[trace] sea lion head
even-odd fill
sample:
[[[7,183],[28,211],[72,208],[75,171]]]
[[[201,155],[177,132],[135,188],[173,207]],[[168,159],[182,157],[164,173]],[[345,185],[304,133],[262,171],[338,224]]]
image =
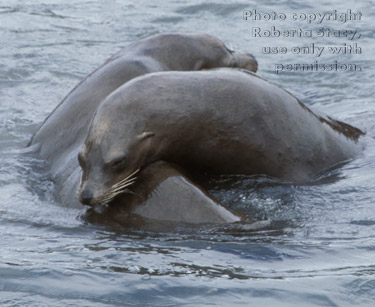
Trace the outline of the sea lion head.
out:
[[[144,131],[141,125],[137,124],[133,125],[131,118],[121,118],[121,111],[117,112],[108,112],[101,110],[94,118],[85,142],[78,155],[78,160],[82,170],[82,174],[80,186],[79,197],[80,202],[86,205],[94,206],[107,204],[119,195],[125,192],[131,192],[131,186],[137,179],[137,173],[146,166],[155,161],[154,156],[155,156],[153,140],[156,134],[150,131]]]
[[[245,52],[238,50],[234,50],[231,45],[229,47],[220,40],[210,35],[205,34],[200,36],[204,38],[207,45],[206,49],[211,51],[207,56],[212,59],[206,63],[201,69],[215,68],[220,67],[230,67],[244,69],[254,72],[257,72],[258,68],[258,63],[255,57],[251,53]]]
[[[233,67],[245,69],[253,72],[257,72],[258,68],[258,63],[254,56],[252,54],[244,52],[239,51],[235,51],[229,50],[231,52],[234,59],[234,63]]]

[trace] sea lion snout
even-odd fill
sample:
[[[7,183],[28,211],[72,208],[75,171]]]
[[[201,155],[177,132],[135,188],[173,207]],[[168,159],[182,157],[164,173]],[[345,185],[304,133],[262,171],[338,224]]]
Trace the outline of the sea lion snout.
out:
[[[87,205],[91,205],[92,203],[93,198],[93,194],[90,190],[86,189],[84,189],[80,194],[79,199],[82,204]]]

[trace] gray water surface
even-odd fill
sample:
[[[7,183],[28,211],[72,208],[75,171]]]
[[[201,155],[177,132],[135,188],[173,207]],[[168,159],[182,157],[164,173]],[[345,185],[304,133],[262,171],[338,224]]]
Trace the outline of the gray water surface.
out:
[[[46,0],[34,1],[1,0],[0,6],[0,306],[200,306],[209,305],[232,306],[373,306],[375,302],[375,94],[374,43],[375,13],[373,1],[278,1],[128,1]],[[261,76],[289,90],[310,107],[356,126],[367,132],[361,143],[365,148],[358,158],[339,169],[327,173],[311,185],[297,186],[260,178],[251,179],[232,185],[232,193],[215,192],[231,208],[251,215],[260,222],[255,225],[187,228],[182,226],[171,232],[150,232],[90,224],[81,219],[85,208],[64,208],[54,201],[51,193],[52,184],[46,176],[34,172],[29,166],[43,162],[20,160],[20,154],[42,121],[79,81],[127,43],[158,33],[167,31],[206,32],[215,35],[234,48],[249,51],[258,58]],[[328,72],[290,72],[275,74],[274,63],[310,63],[317,59],[312,55],[262,55],[262,46],[287,46],[316,44],[329,45],[349,42],[338,38],[252,38],[251,31],[252,26],[290,28],[308,27],[315,30],[320,25],[303,22],[251,22],[242,20],[242,11],[249,9],[267,12],[322,12],[335,9],[344,12],[348,9],[363,12],[363,21],[344,24],[325,22],[323,26],[344,29],[358,29],[363,36],[356,42],[362,47],[362,54],[333,56],[326,54],[317,60],[322,63],[336,61],[360,64],[362,71]]]

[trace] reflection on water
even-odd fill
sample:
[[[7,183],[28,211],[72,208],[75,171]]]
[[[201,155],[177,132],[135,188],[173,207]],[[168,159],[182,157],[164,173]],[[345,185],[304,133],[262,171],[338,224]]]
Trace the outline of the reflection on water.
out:
[[[3,46],[0,50],[0,237],[0,302],[2,306],[34,306],[183,305],[290,305],[341,306],[354,305],[371,306],[375,297],[374,276],[375,215],[373,210],[375,153],[373,42],[374,10],[370,2],[346,2],[334,0],[324,5],[343,11],[350,9],[363,11],[365,21],[354,25],[364,35],[360,41],[364,53],[354,59],[365,68],[359,73],[288,73],[276,75],[272,66],[277,62],[295,63],[303,58],[290,54],[277,56],[261,54],[261,47],[283,41],[251,38],[250,32],[252,25],[242,20],[242,9],[275,10],[282,12],[323,11],[318,2],[310,1],[303,4],[293,1],[241,2],[235,1],[203,3],[199,1],[163,1],[157,4],[152,1],[129,2],[113,1],[98,2],[86,1],[22,1],[4,0],[0,6],[0,32]],[[90,224],[83,217],[85,209],[64,208],[55,203],[51,195],[52,183],[38,168],[43,168],[43,162],[20,157],[31,136],[42,121],[78,81],[127,43],[157,33],[166,31],[209,32],[234,47],[250,51],[257,56],[260,66],[260,75],[286,88],[311,107],[357,126],[368,132],[362,141],[366,148],[359,158],[320,176],[311,185],[297,186],[262,177],[235,178],[225,177],[216,179],[209,188],[211,193],[231,209],[251,217],[257,222],[215,226],[174,225],[173,229],[155,232],[150,230],[128,229],[104,223]],[[308,45],[313,39],[301,38],[293,41],[285,39],[285,44]],[[285,22],[285,28],[303,27],[303,24]],[[303,60],[310,62],[314,59],[306,56]],[[341,61],[351,59],[342,55]],[[334,59],[328,56],[322,62]],[[316,41],[322,44],[330,41]]]

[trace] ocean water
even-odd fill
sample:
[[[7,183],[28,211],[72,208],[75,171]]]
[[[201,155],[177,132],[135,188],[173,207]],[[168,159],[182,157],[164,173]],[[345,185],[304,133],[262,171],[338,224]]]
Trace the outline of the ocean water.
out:
[[[0,293],[0,306],[236,306],[373,306],[375,294],[375,92],[374,38],[375,16],[374,1],[239,1],[165,1],[13,0],[0,0]],[[158,32],[207,32],[218,37],[231,47],[253,53],[259,62],[259,75],[287,89],[314,110],[330,115],[358,127],[366,132],[360,143],[364,148],[358,158],[340,168],[324,174],[310,185],[299,186],[258,178],[232,184],[231,193],[216,191],[228,207],[248,214],[260,222],[245,226],[221,226],[181,227],[169,232],[153,232],[91,224],[81,218],[86,208],[65,208],[55,202],[51,194],[52,184],[45,175],[38,174],[30,166],[41,162],[19,159],[30,138],[44,119],[77,83],[106,59],[128,43]],[[351,40],[345,37],[253,37],[254,26],[266,30],[311,30],[315,33],[320,27],[335,30],[356,30],[361,36]],[[275,72],[276,64],[302,64],[315,62],[323,63],[356,64],[359,70],[351,71],[342,66],[336,71],[286,71]],[[362,13],[362,19],[343,22],[336,20],[311,21],[290,19],[293,12],[301,20],[308,14],[336,11],[340,13],[350,10]],[[360,53],[330,54],[328,47],[355,44]],[[309,46],[326,47],[319,58],[316,53],[300,54],[293,47]],[[289,48],[287,54],[265,54],[263,48],[268,46]],[[262,20],[243,20],[243,10],[257,10]],[[271,12],[287,15],[286,20],[265,20]]]

